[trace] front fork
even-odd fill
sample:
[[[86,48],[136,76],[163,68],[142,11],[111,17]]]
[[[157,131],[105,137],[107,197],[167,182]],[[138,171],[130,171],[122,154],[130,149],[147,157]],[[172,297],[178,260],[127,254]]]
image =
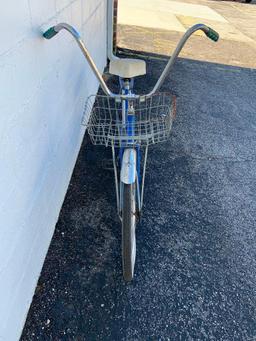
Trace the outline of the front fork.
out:
[[[117,211],[120,218],[122,220],[123,194],[123,188],[124,184],[136,184],[136,206],[137,216],[140,217],[142,209],[144,193],[144,187],[145,179],[146,167],[148,152],[148,146],[146,146],[144,155],[143,168],[141,173],[141,150],[138,145],[133,148],[129,147],[123,148],[119,150],[119,156],[121,152],[120,165],[120,176],[118,173],[116,158],[116,151],[113,143],[112,146],[112,154],[113,164],[115,179],[116,197],[117,205]]]
[[[140,214],[141,209],[140,180],[140,152],[139,147],[136,146],[135,148],[128,148],[130,147],[125,148],[123,153],[121,165],[120,180],[120,211],[122,211],[123,204],[122,200],[123,196],[123,184],[135,184],[136,192],[136,212],[138,217]]]
[[[112,153],[114,169],[117,204],[117,209],[119,217],[122,219],[122,210],[123,204],[122,200],[123,196],[123,188],[124,184],[131,184],[135,183],[136,187],[136,208],[137,216],[140,216],[142,207],[144,187],[145,172],[147,157],[147,153],[148,147],[146,147],[142,177],[141,176],[141,150],[140,146],[136,144],[133,138],[136,132],[134,131],[136,117],[131,103],[127,100],[122,100],[122,124],[126,130],[127,136],[131,136],[131,140],[126,141],[124,146],[119,149],[119,153],[120,179],[119,179],[117,170],[116,159],[116,154],[114,145],[112,143]],[[133,79],[127,80],[120,79],[120,85],[122,89],[122,94],[128,95],[132,93]]]

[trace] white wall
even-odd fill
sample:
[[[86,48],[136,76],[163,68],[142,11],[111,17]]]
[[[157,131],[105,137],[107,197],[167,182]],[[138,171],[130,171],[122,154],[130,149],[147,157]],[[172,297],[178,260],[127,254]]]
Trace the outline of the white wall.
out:
[[[84,133],[84,128],[80,125],[84,102],[87,96],[97,91],[98,84],[74,40],[67,32],[62,31],[50,41],[41,37],[41,30],[59,22],[68,22],[79,30],[101,72],[106,64],[106,0],[12,0],[0,2],[0,156],[0,340],[10,341],[19,339],[26,316],[51,238],[66,191]]]

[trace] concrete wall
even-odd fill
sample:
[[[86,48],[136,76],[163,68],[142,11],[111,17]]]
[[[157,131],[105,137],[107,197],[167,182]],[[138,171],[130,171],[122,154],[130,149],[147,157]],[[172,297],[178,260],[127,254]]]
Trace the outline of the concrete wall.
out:
[[[84,128],[80,125],[85,97],[96,92],[98,84],[76,44],[68,33],[63,31],[50,41],[43,39],[40,31],[58,22],[67,22],[75,26],[81,33],[98,66],[102,71],[106,63],[106,0],[13,0],[0,3],[1,20],[0,25],[1,38],[0,43],[0,176],[0,340],[15,340],[19,338],[34,291],[68,185],[84,133]]]

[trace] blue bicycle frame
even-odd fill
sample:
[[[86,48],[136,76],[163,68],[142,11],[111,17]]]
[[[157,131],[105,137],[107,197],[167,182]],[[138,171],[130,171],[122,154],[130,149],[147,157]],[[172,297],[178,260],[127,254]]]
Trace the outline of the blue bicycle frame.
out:
[[[130,143],[132,147],[136,149],[136,165],[137,185],[137,200],[139,204],[139,209],[140,207],[140,193],[141,179],[140,172],[141,154],[141,150],[139,145],[134,145],[134,141],[132,137],[131,140],[124,141],[124,146],[121,146],[119,151],[120,167],[121,167],[123,159],[124,150],[131,147],[129,147],[129,143]],[[126,132],[128,137],[129,136],[134,137],[135,133],[135,129],[136,117],[134,111],[130,111],[129,104],[130,106],[129,100],[125,99],[122,102],[123,113],[122,121],[125,126]],[[122,88],[122,94],[128,95],[132,95],[133,94],[131,88],[130,90],[130,86],[126,86],[124,81],[120,79],[120,84]],[[128,81],[130,85],[133,83],[133,79],[131,79],[126,81],[126,85]],[[120,198],[122,198],[121,192],[120,194]]]

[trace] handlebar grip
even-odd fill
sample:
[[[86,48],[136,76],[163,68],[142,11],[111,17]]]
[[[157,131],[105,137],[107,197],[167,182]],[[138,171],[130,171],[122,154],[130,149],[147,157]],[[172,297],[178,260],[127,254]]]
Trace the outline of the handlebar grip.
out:
[[[44,38],[49,39],[50,39],[55,36],[58,32],[55,31],[54,26],[48,29],[48,30],[43,33]]]
[[[209,27],[207,28],[209,29],[208,32],[205,33],[207,37],[216,42],[218,41],[219,37],[219,36],[218,32],[217,32],[211,28]]]

